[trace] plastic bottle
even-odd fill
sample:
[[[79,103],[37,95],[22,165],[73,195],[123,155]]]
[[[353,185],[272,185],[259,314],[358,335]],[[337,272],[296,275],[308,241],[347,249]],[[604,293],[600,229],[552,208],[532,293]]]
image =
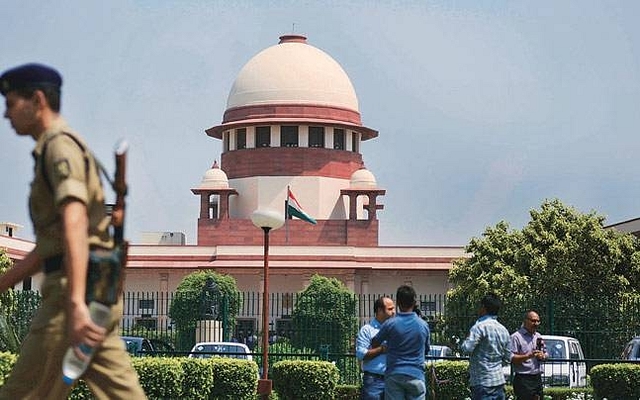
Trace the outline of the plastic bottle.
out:
[[[84,372],[90,363],[93,355],[93,348],[83,344],[78,347],[86,357],[86,360],[79,359],[76,355],[73,346],[69,348],[64,356],[62,365],[63,381],[68,385],[73,384]],[[93,301],[88,306],[91,319],[95,324],[105,328],[108,325],[111,319],[111,308],[103,304]]]

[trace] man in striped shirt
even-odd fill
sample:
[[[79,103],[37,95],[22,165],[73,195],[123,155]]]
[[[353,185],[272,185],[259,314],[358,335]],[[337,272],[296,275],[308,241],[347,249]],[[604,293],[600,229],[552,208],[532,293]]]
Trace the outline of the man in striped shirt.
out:
[[[497,321],[497,315],[501,306],[501,300],[494,294],[487,294],[481,299],[478,312],[479,318],[471,328],[468,336],[461,346],[462,351],[470,354],[470,364],[469,369],[472,400],[505,400],[504,386],[506,381],[503,372],[503,364],[511,363],[512,354],[510,344],[510,335],[507,329]]]

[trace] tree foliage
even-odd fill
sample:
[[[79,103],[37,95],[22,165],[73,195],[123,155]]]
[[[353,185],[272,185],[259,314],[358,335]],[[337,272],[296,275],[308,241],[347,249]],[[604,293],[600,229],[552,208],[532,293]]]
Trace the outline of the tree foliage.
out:
[[[11,315],[15,309],[15,297],[13,289],[10,289],[0,295],[0,349],[15,353],[20,350],[17,336],[14,328],[9,321]],[[4,249],[0,249],[0,274],[4,273],[12,266],[12,262]]]
[[[456,334],[466,330],[475,313],[478,300],[487,292],[496,292],[502,299],[504,304],[501,319],[509,329],[514,330],[520,325],[523,311],[534,308],[545,315],[547,333],[562,333],[578,335],[582,332],[605,329],[633,330],[621,309],[627,301],[638,297],[640,280],[640,242],[634,236],[611,229],[604,229],[604,217],[594,212],[582,213],[556,199],[544,201],[540,208],[530,211],[531,220],[520,230],[510,229],[508,222],[501,221],[496,226],[487,228],[481,238],[473,238],[465,249],[469,257],[455,261],[448,280],[455,286],[448,294],[447,315],[463,315],[467,317],[447,320],[449,329]]]
[[[357,330],[357,321],[355,316],[356,300],[354,293],[347,288],[339,279],[314,275],[311,279],[308,287],[299,294],[292,316],[292,322],[294,333],[292,344],[298,348],[309,348],[321,353],[328,351],[332,353],[346,353],[350,351],[352,333]]]
[[[31,321],[41,302],[41,298],[39,293],[32,291],[16,291],[12,289],[8,290],[0,294],[0,350],[5,351],[9,351],[15,353],[19,352],[20,344],[28,332]],[[0,248],[0,275],[13,266],[13,262],[6,253],[6,250]]]
[[[191,349],[189,342],[192,346],[197,321],[202,319],[203,293],[208,280],[213,280],[217,288],[216,294],[212,299],[218,312],[214,319],[221,321],[226,317],[226,326],[233,327],[240,308],[240,296],[235,279],[231,276],[222,274],[209,270],[195,272],[186,276],[181,282],[178,287],[170,308],[169,315],[175,324],[179,336],[178,345],[180,349],[187,350]]]

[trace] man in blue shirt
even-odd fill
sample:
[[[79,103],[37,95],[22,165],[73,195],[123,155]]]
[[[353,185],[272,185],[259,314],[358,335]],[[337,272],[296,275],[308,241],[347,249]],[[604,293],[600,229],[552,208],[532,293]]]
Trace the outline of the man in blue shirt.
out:
[[[510,347],[510,336],[508,330],[497,321],[497,315],[501,306],[501,302],[495,294],[487,294],[481,300],[478,313],[480,317],[471,328],[468,336],[461,346],[462,351],[471,354],[469,369],[472,400],[505,400],[504,388],[505,380],[502,366],[511,362],[512,355]]]
[[[363,378],[361,392],[361,400],[380,400],[384,399],[384,376],[386,368],[386,344],[384,343],[379,347],[375,348],[371,348],[371,340],[378,332],[383,322],[395,315],[395,305],[392,299],[388,297],[379,297],[374,304],[374,311],[375,317],[367,324],[362,327],[358,334],[356,342],[356,357],[362,362]]]
[[[387,365],[385,376],[385,400],[421,400],[426,398],[425,365],[425,354],[429,351],[430,335],[428,324],[417,315],[413,310],[416,303],[416,292],[411,286],[403,285],[398,288],[396,295],[399,311],[395,318],[388,319],[381,327],[379,333],[372,339],[372,347],[377,347],[386,341]]]

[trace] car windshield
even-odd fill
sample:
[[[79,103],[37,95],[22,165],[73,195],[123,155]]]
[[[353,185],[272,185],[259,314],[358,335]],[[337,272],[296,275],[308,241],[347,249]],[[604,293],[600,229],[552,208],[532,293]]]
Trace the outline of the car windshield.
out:
[[[549,339],[545,339],[545,345],[550,359],[568,359],[567,355],[566,348],[563,341],[559,340]]]
[[[431,346],[429,350],[429,351],[428,355],[432,357],[437,357],[441,356],[441,348],[433,346]]]
[[[247,359],[248,357],[243,347],[235,345],[219,344],[202,344],[204,345],[199,345],[192,351],[193,357],[204,358],[210,358],[216,356],[223,356],[232,358]],[[210,354],[196,354],[198,353],[212,353]]]
[[[428,353],[427,356],[432,357],[449,357],[453,355],[452,351],[449,347],[445,346],[435,345],[431,345]]]
[[[140,349],[141,345],[141,341],[139,341],[132,339],[127,339],[123,338],[123,340],[125,344],[126,350],[130,353],[135,355]]]

